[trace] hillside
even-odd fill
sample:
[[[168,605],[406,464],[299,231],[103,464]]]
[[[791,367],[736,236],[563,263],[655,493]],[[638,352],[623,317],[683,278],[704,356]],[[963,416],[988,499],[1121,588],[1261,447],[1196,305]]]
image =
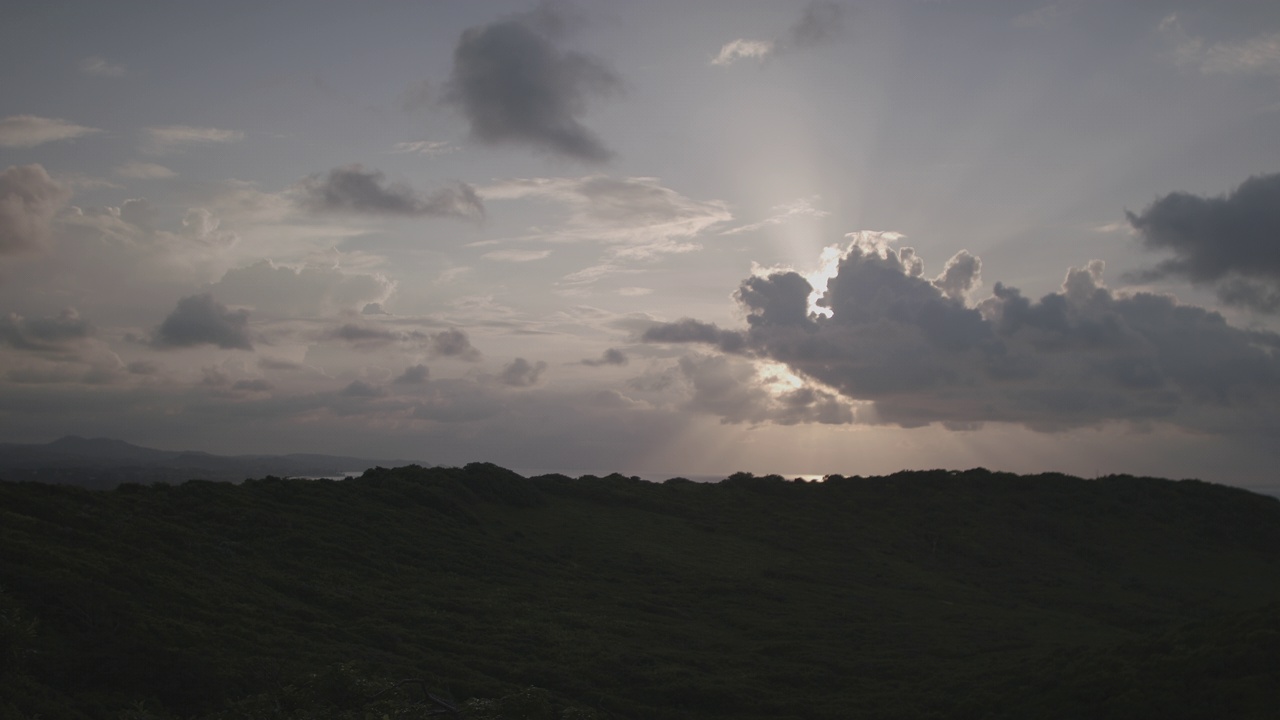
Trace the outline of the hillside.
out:
[[[431,692],[462,704],[465,717],[778,718],[1269,717],[1280,696],[1280,500],[1221,486],[1121,476],[1089,481],[1065,476],[933,471],[805,483],[739,473],[717,484],[649,483],[623,477],[522,477],[494,465],[374,470],[349,481],[254,480],[242,484],[124,485],[108,493],[30,483],[0,484],[0,716],[58,718],[419,717],[422,690],[398,680],[418,677]]]

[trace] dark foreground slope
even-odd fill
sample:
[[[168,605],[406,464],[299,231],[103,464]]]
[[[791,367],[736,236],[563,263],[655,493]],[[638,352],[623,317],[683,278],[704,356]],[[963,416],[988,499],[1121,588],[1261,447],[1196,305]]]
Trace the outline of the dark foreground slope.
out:
[[[238,486],[201,482],[95,492],[32,484],[0,484],[0,713],[16,717],[418,717],[421,690],[410,683],[368,700],[396,680],[419,677],[438,696],[504,699],[462,706],[470,717],[787,718],[1272,717],[1280,695],[1280,501],[1223,486],[1125,477],[1088,481],[1062,476],[1019,477],[978,471],[909,473],[804,484],[740,474],[716,485],[555,476],[526,479],[493,465],[377,470],[349,482],[256,480]]]

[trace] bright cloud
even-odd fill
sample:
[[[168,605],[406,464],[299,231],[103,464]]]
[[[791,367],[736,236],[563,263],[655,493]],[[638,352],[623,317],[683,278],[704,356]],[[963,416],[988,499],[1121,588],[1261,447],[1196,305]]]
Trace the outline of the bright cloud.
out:
[[[147,153],[160,154],[175,152],[195,146],[238,142],[244,139],[244,133],[240,131],[181,125],[146,128],[143,148]]]
[[[1160,21],[1157,30],[1173,43],[1175,55],[1178,62],[1197,66],[1206,74],[1245,75],[1249,74],[1268,75],[1280,75],[1280,32],[1264,33],[1245,39],[1212,43],[1187,31],[1176,14],[1170,14]]]
[[[569,214],[563,229],[535,234],[539,239],[555,242],[599,242],[629,246],[635,249],[650,247],[672,247],[672,242],[693,239],[715,225],[728,221],[733,217],[723,202],[694,200],[660,184],[658,178],[644,177],[616,178],[604,176],[588,176],[577,178],[540,178],[508,180],[478,188],[481,198],[496,200],[536,199],[554,202],[566,208]]]
[[[776,56],[790,53],[824,44],[836,38],[843,30],[845,8],[839,3],[822,0],[811,0],[803,9],[801,15],[779,39],[765,40],[736,39],[724,44],[710,64],[720,66],[727,66],[744,59],[764,61]]]
[[[52,235],[51,226],[54,217],[70,198],[71,193],[67,188],[50,177],[43,167],[37,164],[9,167],[0,174],[0,254],[9,254],[33,250],[47,245]]]
[[[74,139],[102,131],[59,119],[42,117],[31,115],[17,115],[0,119],[0,146],[21,148],[32,147],[51,142]]]
[[[775,53],[775,43],[771,41],[736,39],[722,46],[716,57],[712,59],[711,64],[721,66],[728,66],[741,59],[755,59],[762,60]]]

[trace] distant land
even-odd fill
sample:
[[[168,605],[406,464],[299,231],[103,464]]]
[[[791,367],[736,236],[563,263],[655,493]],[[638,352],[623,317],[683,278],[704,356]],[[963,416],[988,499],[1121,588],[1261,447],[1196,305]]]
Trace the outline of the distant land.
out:
[[[286,477],[337,477],[361,474],[364,470],[378,466],[393,467],[426,463],[402,459],[375,459],[317,454],[255,455],[224,456],[194,450],[168,451],[138,446],[116,439],[83,437],[71,435],[45,444],[0,443],[0,481],[32,481],[68,485],[100,490],[112,489],[123,483],[179,483],[194,479],[233,482],[269,476]]]

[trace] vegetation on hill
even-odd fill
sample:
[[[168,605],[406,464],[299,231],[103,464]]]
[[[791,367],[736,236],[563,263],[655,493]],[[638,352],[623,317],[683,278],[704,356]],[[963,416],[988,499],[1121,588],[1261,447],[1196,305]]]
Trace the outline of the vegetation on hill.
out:
[[[463,718],[1132,718],[1272,717],[1280,697],[1280,500],[1221,486],[1120,476],[1088,481],[1066,476],[933,471],[807,483],[740,473],[714,485],[674,479],[658,485],[624,477],[523,477],[491,464],[459,468],[378,468],[348,481],[256,480],[237,485],[194,481],[179,485],[124,485],[108,493],[30,483],[0,483],[0,716],[19,718],[416,718],[452,703]]]

